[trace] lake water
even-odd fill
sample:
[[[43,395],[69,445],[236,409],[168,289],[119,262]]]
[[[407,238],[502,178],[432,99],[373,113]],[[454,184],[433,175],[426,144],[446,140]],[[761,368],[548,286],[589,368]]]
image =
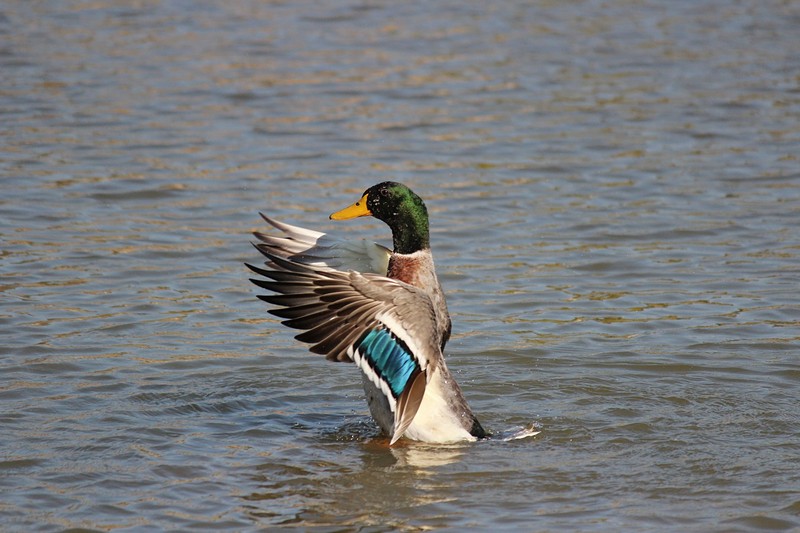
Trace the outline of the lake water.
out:
[[[262,530],[293,527],[323,531],[457,530],[544,531],[797,531],[800,523],[800,3],[784,1],[403,2],[10,1],[0,6],[0,524],[4,531]],[[455,325],[447,359],[484,427],[498,433],[532,425],[542,430],[535,438],[445,446],[403,442],[389,449],[368,414],[356,368],[311,355],[266,310],[242,263],[260,258],[249,244],[251,230],[264,229],[258,210],[290,223],[389,243],[388,228],[373,219],[329,222],[328,214],[353,202],[366,187],[387,179],[405,182],[427,201],[432,221],[432,245]]]

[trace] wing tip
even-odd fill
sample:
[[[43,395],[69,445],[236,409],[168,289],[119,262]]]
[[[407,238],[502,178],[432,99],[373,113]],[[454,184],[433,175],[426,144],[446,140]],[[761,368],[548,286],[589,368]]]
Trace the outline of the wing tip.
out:
[[[260,217],[271,226],[287,235],[288,238],[293,239],[298,239],[302,241],[306,239],[312,239],[316,240],[325,235],[324,233],[283,222],[269,216],[260,211],[259,213]]]
[[[400,439],[413,421],[417,413],[425,393],[427,381],[427,372],[424,370],[418,370],[409,378],[409,383],[397,401],[397,409],[395,413],[395,427],[393,435],[389,445],[391,446]]]
[[[280,229],[279,224],[281,223],[276,220],[272,218],[260,211],[259,210],[259,215],[260,215],[262,219],[272,226],[278,229]]]

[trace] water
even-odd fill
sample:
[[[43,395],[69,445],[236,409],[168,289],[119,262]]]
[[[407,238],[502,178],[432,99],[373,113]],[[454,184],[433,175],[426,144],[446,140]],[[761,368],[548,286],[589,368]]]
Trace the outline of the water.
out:
[[[234,3],[168,2],[5,2],[0,10],[0,271],[0,525],[7,531],[257,530],[296,526],[324,530],[455,530],[614,531],[625,530],[736,531],[800,529],[799,413],[800,267],[800,57],[797,52],[800,7],[794,2],[455,2],[384,4],[349,2]],[[533,438],[442,447],[405,442],[389,450],[368,415],[356,369],[315,358],[266,313],[242,263],[259,257],[248,243],[260,209],[290,223],[388,242],[388,229],[372,219],[332,223],[326,215],[354,201],[365,188],[386,178],[405,182],[427,200],[432,219],[432,243],[455,325],[447,358],[482,424],[496,433],[534,425],[543,431]]]

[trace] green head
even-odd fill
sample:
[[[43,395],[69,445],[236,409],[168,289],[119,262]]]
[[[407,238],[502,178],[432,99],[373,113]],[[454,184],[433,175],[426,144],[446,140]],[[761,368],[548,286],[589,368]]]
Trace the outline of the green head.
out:
[[[429,227],[427,210],[421,198],[403,184],[387,181],[373,186],[366,190],[359,201],[348,207],[331,215],[330,219],[343,220],[363,216],[372,216],[386,223],[392,229],[394,253],[409,254],[420,250],[429,248]]]

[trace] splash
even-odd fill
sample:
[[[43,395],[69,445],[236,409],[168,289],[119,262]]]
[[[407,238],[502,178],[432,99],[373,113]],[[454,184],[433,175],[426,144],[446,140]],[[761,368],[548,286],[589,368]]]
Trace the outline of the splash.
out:
[[[527,425],[514,427],[496,434],[495,438],[507,442],[529,438],[537,435],[541,433],[543,427],[539,424],[534,422]]]

